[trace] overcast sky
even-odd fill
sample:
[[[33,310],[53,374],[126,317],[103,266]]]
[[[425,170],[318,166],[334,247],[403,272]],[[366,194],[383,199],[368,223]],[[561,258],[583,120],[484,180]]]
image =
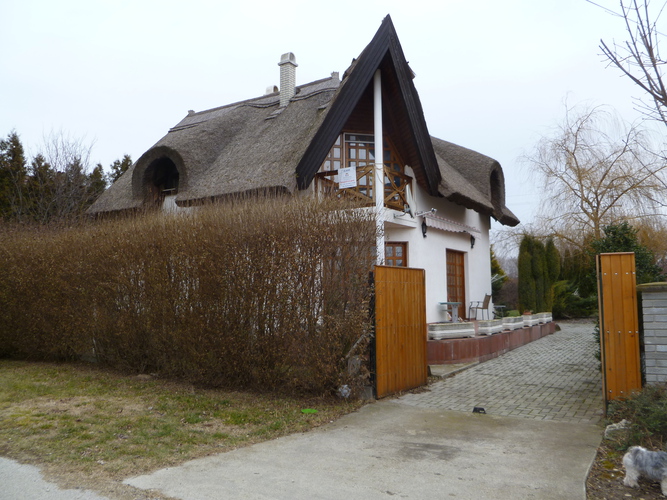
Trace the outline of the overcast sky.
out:
[[[612,68],[607,68],[598,43],[625,40],[624,21],[583,0],[432,0],[365,0],[326,2],[311,0],[236,2],[200,0],[3,0],[0,4],[0,137],[15,129],[31,157],[37,152],[45,136],[55,131],[94,144],[91,161],[107,166],[127,153],[135,160],[192,109],[198,111],[261,95],[268,85],[278,85],[280,55],[291,50],[297,58],[297,85],[329,76],[333,70],[342,73],[373,37],[385,16],[390,13],[406,57],[416,75],[416,83],[431,134],[495,158],[503,166],[507,187],[507,204],[525,223],[530,221],[539,199],[518,159],[529,152],[541,135],[547,134],[564,116],[564,101],[571,105],[580,103],[613,105],[627,120],[637,120],[632,98],[641,96],[636,88]],[[619,11],[617,0],[598,0],[601,5]]]

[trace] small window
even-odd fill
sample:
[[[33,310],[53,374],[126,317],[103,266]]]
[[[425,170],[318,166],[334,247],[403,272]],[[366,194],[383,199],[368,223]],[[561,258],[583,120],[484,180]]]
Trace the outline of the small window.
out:
[[[390,266],[403,267],[407,267],[407,242],[387,242],[385,245],[385,265]]]

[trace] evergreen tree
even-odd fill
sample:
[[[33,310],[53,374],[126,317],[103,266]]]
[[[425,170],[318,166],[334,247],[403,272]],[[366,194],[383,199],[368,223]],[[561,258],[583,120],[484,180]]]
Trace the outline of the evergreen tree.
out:
[[[491,268],[491,273],[492,277],[491,281],[492,289],[492,296],[494,303],[498,300],[501,288],[508,278],[505,272],[502,268],[495,255],[492,247],[490,248]]]
[[[656,259],[653,253],[644,245],[640,243],[637,235],[638,231],[634,228],[626,221],[619,224],[611,225],[604,227],[604,237],[593,241],[591,247],[595,254],[603,253],[622,252],[634,252],[635,256],[636,278],[638,284],[660,281],[664,281],[665,277],[661,269],[656,263]]]
[[[525,235],[522,240],[520,245],[518,263],[518,286],[519,306],[522,311],[528,310],[533,311],[536,309],[536,289],[533,271],[532,256],[533,238],[529,235]]]
[[[122,160],[115,160],[110,167],[111,171],[108,177],[109,183],[110,185],[117,181],[124,172],[127,171],[132,164],[132,161],[130,155],[125,154]]]
[[[25,198],[26,164],[24,149],[17,132],[11,132],[8,136],[6,140],[0,140],[0,218],[7,219],[20,219],[24,216],[25,208]]]
[[[548,284],[545,296],[545,309],[548,311],[553,311],[554,295],[554,287],[561,273],[561,266],[560,255],[554,243],[552,238],[549,238],[545,246],[545,278]]]
[[[545,251],[544,246],[541,241],[533,238],[532,251],[532,263],[533,277],[535,284],[535,307],[534,312],[538,312],[545,311],[546,306],[545,301],[545,297],[548,285],[545,279],[545,275],[549,276],[545,268],[546,264]]]
[[[87,200],[86,204],[89,206],[103,193],[107,186],[107,180],[102,165],[98,164],[88,176],[87,182],[88,186]]]

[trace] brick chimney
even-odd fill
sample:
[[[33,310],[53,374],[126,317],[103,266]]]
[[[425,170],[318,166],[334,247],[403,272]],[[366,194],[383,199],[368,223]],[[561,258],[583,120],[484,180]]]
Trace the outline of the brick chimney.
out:
[[[281,60],[278,64],[280,67],[280,107],[284,107],[287,106],[290,100],[295,94],[295,74],[297,65],[295,57],[293,53],[289,52],[281,55]]]

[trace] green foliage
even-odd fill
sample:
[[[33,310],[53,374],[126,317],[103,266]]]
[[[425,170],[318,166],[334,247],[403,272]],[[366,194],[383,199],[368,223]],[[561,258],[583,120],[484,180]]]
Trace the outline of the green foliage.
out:
[[[554,319],[565,319],[572,318],[587,317],[594,313],[597,308],[597,296],[592,296],[582,297],[574,284],[567,280],[561,280],[554,283],[552,288],[553,294],[553,305],[552,310]]]
[[[124,172],[126,172],[132,164],[132,161],[130,155],[125,154],[122,160],[116,160],[111,164],[110,168],[111,170],[109,176],[108,175],[109,184],[112,184],[116,182]]]
[[[561,270],[561,263],[560,254],[554,243],[553,239],[549,238],[545,246],[546,257],[547,265],[546,269],[548,272],[549,281],[552,283],[556,282],[560,276]]]
[[[637,284],[663,281],[665,277],[660,268],[656,263],[656,258],[653,253],[644,245],[639,242],[638,231],[634,228],[626,221],[619,224],[611,225],[604,227],[604,237],[593,241],[591,244],[592,251],[596,254],[618,252],[635,252],[635,260]]]
[[[523,311],[528,310],[532,311],[536,309],[536,287],[533,272],[532,256],[533,238],[527,235],[522,240],[520,245],[518,263],[518,285],[519,309]]]
[[[548,240],[546,245],[536,238],[530,235],[525,235],[521,242],[518,266],[519,270],[519,297],[520,309],[536,312],[547,311],[553,311],[554,293],[553,287],[556,279],[560,273],[560,259],[559,254],[552,240]]]
[[[491,272],[492,278],[491,282],[492,286],[492,296],[495,304],[499,299],[500,292],[504,284],[508,278],[505,272],[502,268],[495,255],[492,247],[490,248],[491,268]]]
[[[662,449],[667,442],[667,388],[666,384],[646,386],[643,390],[626,399],[610,402],[608,410],[608,420],[613,423],[625,419],[631,422],[631,427],[622,446],[627,447],[634,445],[640,445],[656,449]]]
[[[11,132],[8,136],[6,140],[0,140],[0,218],[7,220],[14,217],[19,217],[21,214],[25,196],[26,163],[24,149],[16,132]]]
[[[368,302],[369,298],[368,273],[372,266],[375,237],[374,220],[365,212],[340,210],[340,203],[334,206],[312,200],[261,200],[251,199],[198,209],[183,216],[154,214],[81,225],[61,230],[38,228],[5,231],[0,238],[0,260],[3,264],[0,282],[0,356],[52,360],[72,359],[86,355],[108,365],[137,372],[155,371],[167,376],[210,385],[331,393],[344,382],[351,386],[359,380],[348,375],[346,356],[364,354],[364,341],[351,351],[356,342],[369,332]]]
[[[532,248],[532,256],[531,254],[533,276],[535,283],[535,305],[534,312],[546,311],[546,305],[545,296],[549,287],[549,283],[545,279],[545,273],[548,277],[548,272],[546,269],[546,257],[544,249],[544,246],[541,241],[534,238]]]

